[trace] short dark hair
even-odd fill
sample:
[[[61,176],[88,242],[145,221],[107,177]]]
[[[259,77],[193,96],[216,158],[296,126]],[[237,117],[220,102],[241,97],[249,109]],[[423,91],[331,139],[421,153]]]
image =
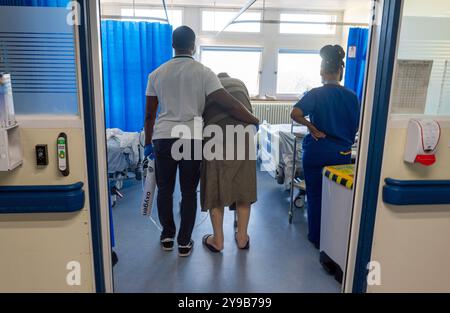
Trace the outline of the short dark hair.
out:
[[[174,30],[173,35],[173,48],[176,50],[188,50],[192,48],[195,44],[196,37],[195,33],[190,27],[186,26],[181,26]]]
[[[320,55],[322,58],[322,68],[325,73],[330,74],[335,74],[339,72],[339,70],[345,66],[344,59],[346,54],[344,50],[341,46],[337,45],[328,45],[323,47],[320,51]]]

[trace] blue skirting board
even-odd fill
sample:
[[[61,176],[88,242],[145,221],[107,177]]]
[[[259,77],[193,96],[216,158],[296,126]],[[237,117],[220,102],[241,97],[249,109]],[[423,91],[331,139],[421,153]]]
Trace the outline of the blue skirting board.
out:
[[[85,195],[82,181],[71,185],[45,186],[0,186],[0,214],[25,213],[52,213],[75,212],[84,209]]]
[[[386,178],[384,187],[383,188],[383,201],[388,204],[397,205],[437,205],[450,204],[450,180],[398,180],[390,178]]]

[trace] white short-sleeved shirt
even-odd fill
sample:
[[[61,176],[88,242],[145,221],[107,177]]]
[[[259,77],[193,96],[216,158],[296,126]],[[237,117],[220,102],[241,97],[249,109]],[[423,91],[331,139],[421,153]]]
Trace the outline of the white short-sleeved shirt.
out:
[[[172,133],[174,126],[183,125],[187,126],[190,130],[192,139],[202,139],[202,117],[205,107],[206,97],[216,91],[223,88],[222,84],[216,75],[208,68],[188,56],[178,56],[164,64],[154,71],[149,75],[148,84],[146,92],[146,96],[156,96],[158,99],[160,110],[155,126],[152,139],[161,139],[178,138],[182,136]],[[184,133],[183,138],[188,138]]]

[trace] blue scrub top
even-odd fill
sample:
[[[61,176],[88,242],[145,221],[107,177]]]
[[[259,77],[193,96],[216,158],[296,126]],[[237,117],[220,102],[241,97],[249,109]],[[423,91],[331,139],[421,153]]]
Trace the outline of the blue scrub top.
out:
[[[342,86],[335,84],[327,84],[321,87],[313,89],[306,93],[295,106],[303,111],[305,116],[309,116],[310,121],[321,131],[327,135],[327,138],[339,144],[349,148],[354,144],[359,125],[360,110],[360,106],[358,98],[354,92]]]

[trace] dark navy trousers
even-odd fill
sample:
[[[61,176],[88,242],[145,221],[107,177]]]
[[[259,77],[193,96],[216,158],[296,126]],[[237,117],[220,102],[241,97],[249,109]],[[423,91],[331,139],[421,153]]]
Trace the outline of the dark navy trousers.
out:
[[[351,164],[351,147],[342,145],[330,139],[321,139],[317,141],[309,135],[304,138],[303,145],[303,165],[306,187],[307,202],[308,224],[308,239],[318,248],[320,245],[321,207],[322,203],[322,171],[325,166]]]
[[[172,155],[172,145],[179,139],[161,139],[153,141],[155,154],[155,169],[157,188],[158,186],[157,201],[158,213],[160,222],[163,228],[160,239],[175,238],[176,229],[173,212],[173,195],[176,183],[177,171],[179,169],[179,179],[182,199],[181,202],[181,216],[180,227],[177,239],[179,245],[185,245],[189,244],[196,219],[197,207],[197,189],[199,184],[201,159],[196,159],[194,154],[196,144],[201,150],[202,140],[190,140],[191,150],[191,156],[189,160],[182,159],[177,161]]]

